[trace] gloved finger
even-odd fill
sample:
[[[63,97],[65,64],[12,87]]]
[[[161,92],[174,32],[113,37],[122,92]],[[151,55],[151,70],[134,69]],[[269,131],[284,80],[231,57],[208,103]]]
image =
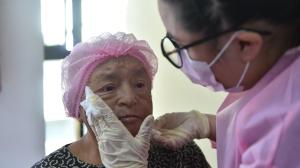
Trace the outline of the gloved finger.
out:
[[[168,148],[175,149],[177,149],[183,146],[180,140],[176,139],[176,137],[167,137],[165,136],[161,137],[163,136],[159,136],[155,138],[154,141],[154,142],[159,144]]]
[[[107,103],[102,102],[101,106],[103,107],[97,109],[99,109],[94,119],[95,122],[94,123],[96,131],[101,139],[113,139],[117,140],[121,138],[120,137],[126,138],[131,140],[133,138],[129,131],[127,129],[123,124],[116,116],[113,112],[106,104]]]
[[[187,142],[191,142],[186,139],[182,139],[177,137],[177,136],[168,135],[166,136],[160,136],[155,138],[155,142],[160,144],[168,148],[174,149],[178,149],[183,147]]]
[[[111,108],[110,108],[98,95],[95,103],[95,107],[96,105],[97,111],[95,113],[95,118],[101,118],[105,121],[107,122],[111,122],[119,119],[114,115],[114,114]]]
[[[95,94],[93,92],[87,85],[85,89],[86,95],[86,101],[81,102],[84,106],[83,107],[88,110],[86,110],[87,116],[89,116],[93,115],[96,121],[101,121],[101,123],[106,124],[111,122],[113,123],[116,121],[118,121],[118,119],[114,114],[112,110],[102,99],[102,98]]]
[[[131,135],[127,129],[120,121],[115,115],[112,110],[98,95],[94,94],[92,90],[91,90],[87,85],[85,89],[86,95],[86,100],[82,102],[82,106],[84,107],[87,114],[90,118],[94,118],[90,120],[95,126],[95,132],[101,137],[109,137],[113,138],[117,136],[117,135],[121,136],[128,136],[129,133]]]
[[[154,121],[154,127],[157,131],[158,130],[162,128],[164,128],[164,127],[166,123],[167,118],[166,120],[167,117],[164,115],[162,116],[161,116]]]
[[[112,110],[110,108],[98,95],[94,94],[92,90],[87,86],[85,88],[85,100],[81,102],[81,105],[85,110],[87,114],[86,114],[88,117],[93,114],[95,118],[100,117],[101,117],[104,115],[108,115],[108,117],[104,117],[108,119],[113,117],[115,116],[111,116],[111,114]]]
[[[151,137],[160,136],[162,133],[158,130],[153,127],[153,129],[151,131]]]
[[[173,127],[173,124],[172,124],[177,115],[177,113],[167,113],[157,118],[154,123],[154,127],[158,129],[163,128],[168,128]]]
[[[129,141],[133,140],[133,137],[126,127],[125,127],[121,121],[117,119],[113,121],[108,122],[107,123],[105,119],[101,118],[97,118],[97,120],[95,124],[95,129],[98,135],[98,136],[101,140],[116,141]]]
[[[186,112],[174,112],[172,113],[168,113],[161,116],[157,119],[156,119],[154,124],[154,128],[158,130],[162,128],[169,129],[175,128],[177,127],[185,121],[187,117],[186,118],[187,114]]]
[[[150,143],[148,142],[150,142],[151,132],[154,125],[154,117],[151,115],[150,115],[146,117],[140,127],[138,134],[136,135],[136,139],[142,140],[144,142]]]
[[[95,118],[93,114],[89,117],[91,117],[90,119],[93,124],[91,125],[90,126],[90,127],[94,133],[95,136],[98,142],[99,142],[101,138],[102,138],[106,128],[108,128],[109,129],[107,125],[103,119],[101,118]]]
[[[161,131],[160,129],[160,135],[154,135],[153,138],[156,142],[159,142],[168,146],[176,147],[180,146],[179,147],[191,141],[193,139],[189,136],[189,132],[185,131],[187,130],[179,129],[170,130],[166,129],[162,129]]]
[[[85,115],[90,126],[92,126],[94,123],[94,121],[92,121],[92,116],[96,116],[95,115],[99,109],[98,108],[95,104],[96,102],[97,97],[93,92],[87,85],[85,88],[85,100],[83,100],[80,104],[84,111],[85,111]]]
[[[93,124],[92,126],[90,123],[90,128],[91,128],[98,142],[100,139],[100,135],[102,134],[102,130],[100,126],[99,125],[98,120],[97,122],[93,116],[91,116],[91,119],[90,119]]]
[[[91,113],[89,112],[90,110],[88,106],[88,102],[85,100],[81,102],[80,105],[81,107],[80,108],[85,112],[81,112],[84,113],[86,120],[87,118],[88,123],[90,126],[94,124],[92,123],[91,118]],[[83,115],[82,113],[81,115]]]

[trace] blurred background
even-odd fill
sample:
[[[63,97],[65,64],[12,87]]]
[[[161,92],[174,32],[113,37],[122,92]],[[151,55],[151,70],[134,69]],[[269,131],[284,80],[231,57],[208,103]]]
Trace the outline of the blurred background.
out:
[[[62,95],[60,82],[61,72],[61,61],[69,52],[74,44],[105,32],[114,33],[120,31],[135,34],[137,38],[147,40],[159,58],[158,72],[154,82],[153,96],[154,110],[154,117],[159,116],[167,112],[180,111],[188,111],[195,109],[207,113],[214,114],[224,97],[225,93],[214,93],[202,87],[192,84],[179,70],[174,68],[162,55],[160,49],[160,40],[166,33],[159,17],[156,0],[37,0],[0,0],[0,115],[1,119],[0,126],[2,130],[0,134],[0,168],[16,168],[29,167],[46,155],[66,144],[74,141],[79,138],[83,130],[81,125],[75,120],[66,117],[62,102]],[[216,150],[211,148],[209,140],[196,140],[212,167],[217,167],[216,160]]]

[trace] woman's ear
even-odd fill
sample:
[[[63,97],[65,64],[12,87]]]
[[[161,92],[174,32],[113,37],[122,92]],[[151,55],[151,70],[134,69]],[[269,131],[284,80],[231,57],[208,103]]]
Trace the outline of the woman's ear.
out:
[[[78,121],[82,123],[86,126],[88,133],[95,137],[95,135],[90,125],[89,125],[85,111],[83,108],[83,107],[80,106],[80,111],[79,109],[80,114],[78,120]]]
[[[254,60],[257,56],[261,50],[263,42],[263,40],[262,36],[257,33],[244,31],[245,32],[240,32],[236,37],[240,46],[240,53],[243,60],[247,62]]]
[[[86,115],[84,110],[80,105],[79,110],[79,116],[78,121],[82,123],[85,123],[86,120],[87,122]]]
[[[85,112],[84,108],[80,105],[79,106],[79,116],[78,120],[79,122],[83,122],[83,124],[86,120],[87,121]],[[85,94],[82,94],[80,102],[83,102],[81,101],[85,100]]]

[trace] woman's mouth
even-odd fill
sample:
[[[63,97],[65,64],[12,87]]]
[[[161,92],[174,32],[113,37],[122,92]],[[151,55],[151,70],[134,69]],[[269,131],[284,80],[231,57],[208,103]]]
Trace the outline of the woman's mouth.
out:
[[[140,121],[142,120],[142,118],[138,116],[132,115],[125,115],[127,116],[123,116],[119,117],[119,120],[124,123],[130,123]]]

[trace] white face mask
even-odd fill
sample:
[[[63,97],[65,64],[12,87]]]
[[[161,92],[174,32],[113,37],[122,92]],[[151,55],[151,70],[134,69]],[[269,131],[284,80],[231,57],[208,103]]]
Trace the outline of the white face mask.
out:
[[[187,50],[185,49],[181,51],[183,67],[181,69],[189,78],[193,83],[199,84],[210,89],[214,91],[240,92],[244,90],[244,88],[241,84],[247,72],[250,65],[248,61],[241,76],[235,87],[227,89],[224,88],[223,84],[217,81],[214,74],[211,69],[210,67],[212,67],[228,48],[238,34],[238,32],[234,34],[233,34],[231,38],[229,40],[224,46],[211,63],[209,65],[207,62],[201,61],[192,60],[188,54]]]

